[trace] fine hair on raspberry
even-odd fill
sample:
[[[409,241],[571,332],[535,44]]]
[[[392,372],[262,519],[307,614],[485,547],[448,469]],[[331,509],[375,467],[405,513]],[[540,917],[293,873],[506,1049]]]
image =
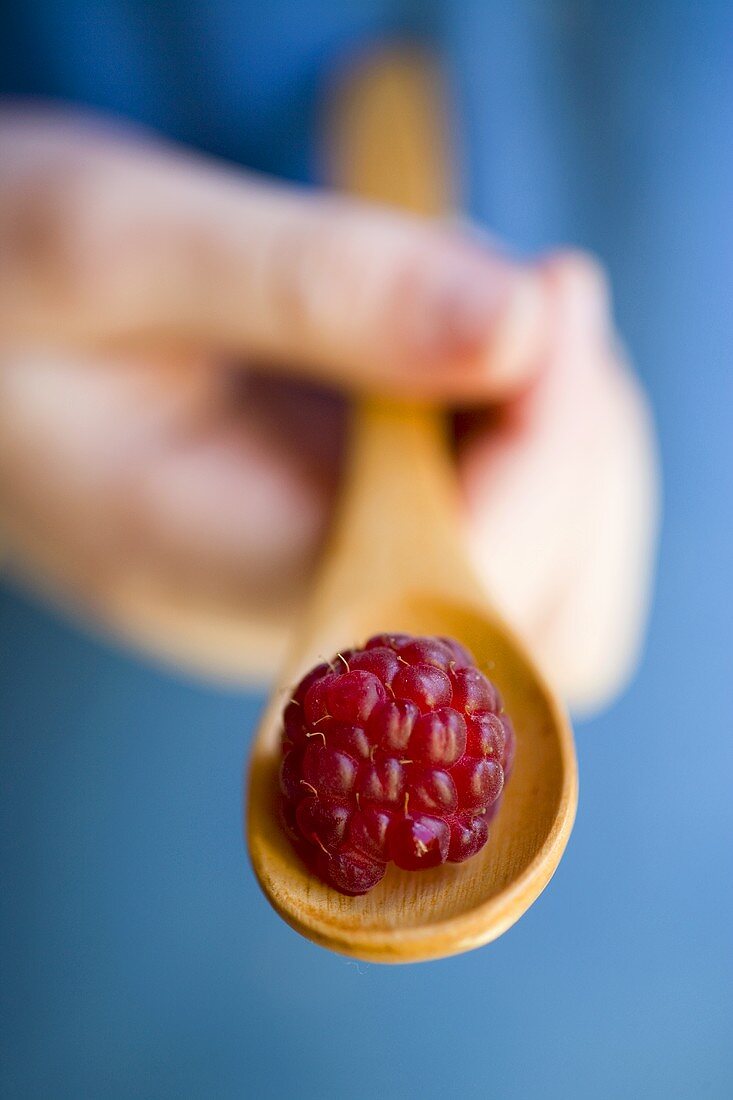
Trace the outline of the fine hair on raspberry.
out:
[[[511,770],[515,744],[514,730],[495,685],[477,666],[473,655],[459,642],[447,637],[417,637],[404,634],[382,634],[371,637],[362,648],[347,649],[309,671],[298,684],[283,712],[280,778],[280,813],[283,827],[309,871],[338,892],[352,896],[366,893],[381,881],[390,862],[403,870],[416,871],[468,860],[484,846]]]

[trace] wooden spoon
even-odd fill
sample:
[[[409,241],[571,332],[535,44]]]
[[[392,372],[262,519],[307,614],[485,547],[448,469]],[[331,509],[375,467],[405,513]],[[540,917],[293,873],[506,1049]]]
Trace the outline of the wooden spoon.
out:
[[[357,407],[341,507],[304,623],[255,740],[251,761],[248,824],[249,849],[256,876],[273,907],[294,929],[323,946],[368,961],[406,962],[447,956],[485,944],[507,930],[537,898],[557,867],[572,828],[577,800],[577,770],[572,734],[565,713],[518,640],[488,604],[467,560],[460,533],[454,477],[439,416],[426,408],[367,398]],[[366,896],[348,899],[311,876],[295,854],[277,821],[276,800],[281,713],[294,684],[310,666],[381,631],[449,635],[468,645],[500,689],[517,731],[517,753],[513,771],[485,849],[468,861],[414,874],[390,866],[383,881]],[[445,201],[443,174],[436,162],[437,137],[434,83],[416,59],[392,53],[359,68],[339,97],[335,123],[338,181],[353,193],[431,213]]]

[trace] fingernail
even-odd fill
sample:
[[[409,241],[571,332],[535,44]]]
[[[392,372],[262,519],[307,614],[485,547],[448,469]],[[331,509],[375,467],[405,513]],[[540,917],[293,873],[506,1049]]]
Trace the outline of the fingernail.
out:
[[[473,269],[468,275],[464,273],[443,279],[425,295],[413,329],[415,350],[427,361],[477,358],[477,363],[485,362],[481,354],[495,348],[505,358],[511,348],[520,350],[534,339],[539,317],[543,307],[543,293],[540,278],[531,272],[496,271],[488,278],[482,273],[479,277]]]

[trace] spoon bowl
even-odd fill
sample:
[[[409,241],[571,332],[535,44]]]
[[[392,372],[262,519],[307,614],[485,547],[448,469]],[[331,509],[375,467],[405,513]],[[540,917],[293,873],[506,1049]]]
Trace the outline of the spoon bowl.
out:
[[[340,508],[304,623],[253,744],[249,784],[248,839],[255,874],[273,907],[296,931],[341,954],[375,962],[407,962],[447,956],[485,944],[509,928],[540,894],[556,869],[572,828],[577,800],[577,769],[571,729],[563,709],[518,639],[490,606],[465,554],[453,472],[441,418],[429,407],[364,398],[355,410],[350,453]],[[501,693],[516,731],[516,759],[485,847],[468,861],[419,872],[404,872],[390,864],[383,880],[365,896],[349,898],[322,884],[305,869],[280,826],[277,809],[282,711],[296,683],[311,666],[380,632],[451,636],[467,646]],[[418,196],[437,192],[419,183],[434,157],[433,112],[423,68],[402,56],[384,58],[361,72],[347,96],[340,159],[348,189],[416,208]],[[395,178],[394,161],[403,169]]]
[[[573,822],[577,793],[572,741],[562,714],[520,648],[503,627],[477,608],[426,595],[406,593],[401,600],[383,604],[371,601],[351,606],[349,616],[306,646],[292,677],[293,682],[320,658],[343,647],[345,639],[363,640],[376,631],[452,635],[478,655],[491,654],[490,676],[502,693],[518,734],[514,766],[485,848],[464,864],[447,864],[430,871],[407,872],[390,865],[384,880],[364,897],[347,898],[314,879],[299,861],[278,823],[275,797],[279,759],[279,718],[287,692],[276,698],[263,724],[252,761],[250,816],[250,850],[256,875],[274,908],[294,929],[327,948],[371,962],[400,962],[424,960],[461,952],[491,941],[511,926],[543,890],[559,862]]]

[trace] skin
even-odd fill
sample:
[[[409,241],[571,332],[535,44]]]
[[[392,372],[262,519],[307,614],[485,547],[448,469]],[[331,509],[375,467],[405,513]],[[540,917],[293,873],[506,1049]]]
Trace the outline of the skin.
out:
[[[596,262],[570,251],[520,264],[474,236],[319,192],[294,189],[93,118],[10,104],[0,114],[0,515],[6,560],[17,573],[137,642],[210,672],[257,674],[271,670],[305,594],[337,489],[348,394],[373,391],[439,400],[456,413],[455,452],[468,542],[481,579],[572,704],[593,710],[614,695],[634,666],[645,615],[656,507],[653,432],[643,395],[614,338],[606,280]]]

